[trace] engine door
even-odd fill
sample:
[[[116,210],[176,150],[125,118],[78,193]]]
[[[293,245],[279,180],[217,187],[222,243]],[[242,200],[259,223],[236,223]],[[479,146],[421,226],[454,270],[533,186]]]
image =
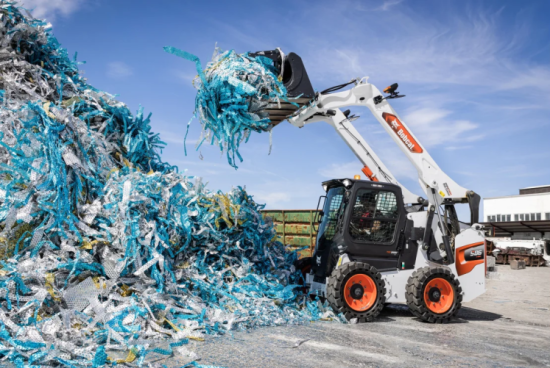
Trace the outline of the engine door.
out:
[[[405,241],[403,232],[406,220],[406,213],[403,202],[401,188],[392,184],[378,183],[363,181],[355,182],[347,209],[346,214],[344,234],[345,243],[347,247],[346,251],[352,259],[369,263],[379,269],[397,269],[398,256],[398,249]]]

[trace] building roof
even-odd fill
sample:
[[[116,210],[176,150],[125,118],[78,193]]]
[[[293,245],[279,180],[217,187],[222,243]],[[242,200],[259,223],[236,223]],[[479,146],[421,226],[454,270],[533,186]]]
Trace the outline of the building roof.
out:
[[[522,197],[527,195],[531,195],[550,194],[550,183],[549,185],[533,186],[519,189],[519,194],[517,195],[502,196],[496,197],[489,197],[483,199],[486,199],[510,198],[517,197]]]
[[[533,186],[519,189],[521,190],[524,189],[528,189],[543,188],[549,187],[550,189],[550,184],[547,185],[535,186]]]
[[[520,189],[519,192],[520,195],[533,194],[542,193],[546,193],[550,192],[550,185],[546,185],[548,186],[543,186],[535,187]]]
[[[525,194],[521,194],[505,196],[493,197],[488,197],[482,198],[485,200],[492,199],[511,198],[521,197],[521,198],[525,197],[534,196],[546,195],[550,195],[550,191],[548,192],[539,193]]]
[[[550,220],[544,220],[542,221],[521,221],[499,222],[485,222],[479,223],[488,228],[493,228],[494,232],[493,236],[510,236],[515,233],[536,232],[546,233],[550,233]]]

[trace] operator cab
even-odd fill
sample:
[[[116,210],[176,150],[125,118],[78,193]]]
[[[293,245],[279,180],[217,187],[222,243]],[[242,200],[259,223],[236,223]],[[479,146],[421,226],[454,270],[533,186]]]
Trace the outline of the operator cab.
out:
[[[320,215],[318,231],[312,266],[315,282],[323,282],[326,277],[330,276],[330,272],[336,265],[341,254],[347,254],[351,261],[365,262],[375,267],[380,271],[402,269],[401,264],[404,252],[401,251],[406,240],[405,231],[407,223],[407,212],[403,203],[401,187],[393,184],[351,179],[334,179],[322,183],[326,193]],[[416,254],[416,248],[407,253]],[[414,267],[414,261],[410,263],[410,268]]]

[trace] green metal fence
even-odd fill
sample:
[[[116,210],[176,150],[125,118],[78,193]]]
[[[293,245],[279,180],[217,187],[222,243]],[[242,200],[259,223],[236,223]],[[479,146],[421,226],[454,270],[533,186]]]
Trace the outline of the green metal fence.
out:
[[[274,223],[278,236],[278,240],[287,245],[292,249],[307,247],[307,248],[299,252],[300,257],[310,257],[314,248],[318,225],[315,221],[317,217],[317,210],[266,210],[261,212],[266,217],[270,217]]]

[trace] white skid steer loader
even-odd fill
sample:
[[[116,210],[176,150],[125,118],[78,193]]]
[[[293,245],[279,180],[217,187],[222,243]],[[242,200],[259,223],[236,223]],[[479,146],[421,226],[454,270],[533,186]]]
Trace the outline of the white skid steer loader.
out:
[[[360,322],[373,321],[386,303],[406,304],[414,315],[422,320],[434,323],[445,323],[456,315],[463,302],[469,302],[485,292],[486,245],[482,228],[478,223],[480,196],[459,185],[445,174],[391,106],[389,100],[404,97],[397,92],[398,85],[394,84],[384,90],[385,97],[365,76],[315,94],[299,55],[292,53],[285,55],[278,49],[255,54],[271,58],[279,69],[285,86],[299,107],[289,104],[272,104],[268,109],[273,126],[286,119],[299,129],[310,123],[325,122],[333,126],[364,166],[362,171],[371,180],[360,180],[359,175],[354,178],[334,179],[321,183],[326,193],[319,199],[318,208],[322,201],[315,249],[312,257],[299,260],[296,266],[304,270],[306,285],[311,292],[326,297],[335,310],[344,314],[348,320],[356,319]],[[413,194],[399,183],[354,127],[350,110],[340,110],[352,106],[367,107],[417,170],[419,182],[425,193],[425,198]],[[469,204],[471,222],[464,228],[459,221],[454,205],[462,203]]]

